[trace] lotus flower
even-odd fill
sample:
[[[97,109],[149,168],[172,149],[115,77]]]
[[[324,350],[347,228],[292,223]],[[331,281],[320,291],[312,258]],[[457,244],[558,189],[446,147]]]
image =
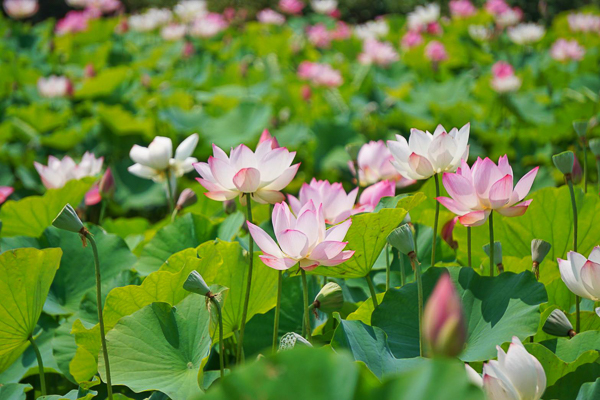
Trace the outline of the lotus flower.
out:
[[[367,187],[360,195],[358,207],[354,211],[354,213],[365,212],[373,212],[383,197],[391,197],[395,195],[396,185],[394,181],[388,180],[384,180]]]
[[[151,31],[161,26],[168,24],[172,19],[172,12],[167,9],[150,8],[142,14],[132,15],[128,17],[128,25],[133,31],[144,32]]]
[[[279,7],[282,12],[289,14],[296,15],[301,14],[302,10],[305,6],[303,2],[299,0],[280,0],[279,3]]]
[[[401,42],[401,46],[404,50],[408,50],[412,48],[416,47],[422,44],[423,42],[423,37],[419,31],[412,31],[410,30],[402,37]]]
[[[357,25],[354,29],[355,36],[362,40],[382,38],[388,35],[389,31],[389,27],[386,21],[381,16],[375,20],[371,21],[361,25]]]
[[[399,59],[399,55],[390,43],[386,42],[381,42],[375,39],[368,39],[363,42],[363,52],[358,57],[358,61],[362,64],[373,64],[384,67],[388,66]]]
[[[48,156],[48,165],[46,166],[34,161],[34,166],[41,178],[42,182],[47,189],[53,189],[62,188],[68,181],[72,180],[81,179],[85,177],[98,175],[101,171],[103,163],[103,157],[97,158],[91,153],[86,152],[83,157],[80,163],[76,164],[72,157],[66,156],[61,160],[53,156]]]
[[[279,270],[286,270],[299,263],[300,268],[309,271],[319,266],[333,266],[341,264],[352,257],[355,251],[343,250],[347,244],[343,240],[351,224],[350,220],[326,229],[322,205],[315,207],[313,202],[309,201],[298,213],[298,218],[294,216],[285,202],[279,203],[274,206],[272,217],[273,227],[278,244],[262,229],[248,221],[248,228],[254,240],[263,253],[260,258],[267,266]]]
[[[443,177],[443,184],[452,198],[438,196],[437,200],[448,209],[459,216],[459,221],[466,226],[478,226],[484,224],[493,210],[505,216],[510,217],[523,215],[531,202],[531,200],[520,203],[529,193],[539,167],[537,167],[530,171],[513,187],[513,172],[506,155],[499,159],[498,165],[488,158],[482,159],[478,158],[471,169],[463,159],[460,169],[453,173],[445,173]]]
[[[490,40],[493,34],[492,30],[483,25],[469,25],[468,30],[469,34],[472,39],[476,41],[483,42]]]
[[[309,80],[316,86],[336,87],[341,85],[344,82],[340,72],[327,64],[313,63],[308,61],[304,61],[299,65],[297,74],[300,79]]]
[[[600,246],[595,246],[587,260],[583,255],[572,251],[567,254],[567,260],[558,259],[558,263],[562,280],[569,289],[572,292],[578,296],[595,301],[600,301]]]
[[[515,25],[519,23],[523,17],[523,11],[518,7],[512,7],[514,8],[509,8],[504,12],[501,13],[494,16],[495,20],[497,26],[502,28]]]
[[[448,5],[449,5],[450,13],[453,18],[465,18],[474,15],[477,11],[476,7],[468,0],[451,0]]]
[[[187,26],[182,24],[170,24],[165,26],[161,30],[161,36],[164,40],[169,41],[176,41],[182,39],[185,35],[187,30]]]
[[[173,158],[172,143],[170,138],[159,136],[155,137],[147,148],[135,144],[130,151],[130,158],[136,163],[128,168],[128,171],[134,175],[146,179],[151,179],[156,182],[165,182],[168,172],[172,178],[179,177],[193,169],[193,164],[199,160],[191,156],[198,142],[198,134],[194,133],[183,141],[177,148]]]
[[[4,203],[7,199],[14,191],[15,190],[11,187],[5,186],[0,186],[0,204]]]
[[[257,203],[277,203],[286,199],[280,191],[288,185],[294,177],[300,164],[291,165],[296,153],[290,152],[285,147],[274,147],[276,140],[272,138],[260,142],[254,152],[242,144],[231,150],[230,157],[217,146],[213,144],[213,155],[208,159],[208,163],[202,162],[193,165],[202,178],[196,178],[200,184],[209,191],[204,194],[213,200],[222,201],[230,200],[239,195],[241,203],[246,205],[246,198],[243,194],[249,194]]]
[[[496,92],[500,93],[504,93],[513,92],[519,89],[522,83],[520,78],[515,75],[513,67],[509,64],[503,61],[498,61],[492,66],[492,70],[493,78],[491,82],[491,86]]]
[[[593,32],[600,33],[600,16],[592,14],[586,14],[578,12],[569,14],[567,18],[570,30],[574,32]]]
[[[510,39],[515,43],[521,45],[530,44],[535,43],[542,39],[545,33],[545,30],[543,26],[533,23],[525,23],[509,28],[507,33]]]
[[[412,128],[408,142],[402,135],[396,135],[396,141],[387,141],[388,147],[394,158],[392,164],[400,174],[411,179],[422,180],[430,177],[437,173],[456,171],[462,159],[467,159],[469,150],[468,142],[469,138],[470,124],[468,123],[459,130],[453,128],[448,134],[442,125],[438,125],[433,134]]]
[[[358,192],[358,188],[353,189],[347,195],[341,183],[331,183],[326,180],[316,180],[314,177],[309,184],[304,183],[300,190],[298,198],[288,194],[288,201],[293,211],[296,215],[300,215],[300,210],[307,204],[312,201],[315,206],[322,205],[322,211],[326,223],[332,225],[337,224],[349,218],[354,212],[354,206]]]
[[[498,360],[492,360],[483,365],[483,382],[484,388],[490,400],[504,400],[508,399],[521,400],[539,400],[542,396],[546,388],[546,377],[545,372],[541,364],[535,357],[528,353],[518,337],[514,336],[507,352],[505,353],[500,346],[497,346],[498,356]]]
[[[333,40],[342,41],[340,40],[345,40],[351,37],[352,33],[352,32],[348,24],[342,21],[337,21],[336,24],[335,29],[331,32],[331,36]]]
[[[174,8],[175,14],[184,22],[190,22],[196,19],[196,18],[204,16],[207,12],[207,8],[206,1],[202,0],[183,0],[178,3]]]
[[[433,41],[429,42],[425,48],[425,54],[426,58],[435,63],[441,62],[447,59],[448,57],[445,47],[440,41]]]
[[[331,35],[326,26],[322,23],[318,23],[313,26],[309,26],[306,30],[307,35],[309,42],[319,48],[329,48],[331,43],[332,39]]]
[[[410,12],[407,17],[407,23],[409,30],[423,31],[427,29],[428,25],[435,22],[439,19],[440,15],[440,5],[433,3],[431,3],[424,6],[417,6],[414,11]]]
[[[40,77],[37,82],[37,86],[39,94],[44,97],[49,98],[65,97],[73,94],[73,88],[71,82],[67,77],[51,75],[47,78]]]
[[[195,37],[205,38],[209,38],[214,36],[226,29],[230,25],[221,14],[215,13],[209,13],[197,19],[191,24],[190,30],[190,34]]]
[[[263,24],[282,25],[285,23],[285,17],[281,14],[271,9],[265,9],[257,13],[257,20]]]
[[[550,54],[553,59],[558,61],[563,62],[570,60],[574,60],[578,61],[582,59],[585,54],[585,50],[576,40],[572,40],[568,41],[564,39],[558,39],[552,46],[550,50]]]
[[[394,159],[390,151],[383,141],[371,141],[363,145],[359,151],[357,159],[358,169],[358,176],[360,185],[367,186],[382,180],[394,180],[399,188],[405,187],[415,183],[417,181],[405,178],[393,167],[392,162]],[[356,175],[353,163],[351,161],[349,165],[353,174]]]
[[[14,19],[22,19],[30,17],[37,13],[39,5],[37,0],[4,0],[3,5],[4,9],[9,16]]]
[[[338,4],[336,0],[311,0],[310,4],[313,10],[317,13],[321,14],[330,15],[336,11]]]
[[[56,35],[61,36],[66,34],[86,31],[88,28],[88,22],[90,19],[97,18],[101,13],[99,10],[90,8],[82,11],[70,11],[60,20],[56,23],[55,30]]]

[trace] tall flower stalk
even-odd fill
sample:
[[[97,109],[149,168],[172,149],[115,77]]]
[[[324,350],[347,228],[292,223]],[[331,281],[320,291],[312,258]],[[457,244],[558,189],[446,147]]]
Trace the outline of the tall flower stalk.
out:
[[[437,237],[439,218],[440,204],[436,200],[435,216],[434,220],[433,233],[432,245],[431,262],[431,266],[435,266],[435,261],[436,247]],[[436,189],[436,198],[440,196],[440,192],[439,179],[438,174],[435,174],[434,177]]]
[[[28,338],[28,339],[36,355],[37,360],[38,364],[38,369],[40,377],[41,393],[43,397],[47,395],[46,383],[43,360],[39,349],[31,333]]]
[[[468,262],[468,267],[471,268],[472,268],[472,251],[471,232],[471,226],[467,227],[467,242]]]
[[[246,289],[242,314],[242,318],[239,333],[239,338],[237,346],[237,359],[241,361],[243,350],[243,341],[248,310],[252,280],[254,251],[254,243],[252,235],[248,235],[249,266],[246,285]],[[253,220],[250,194],[246,194],[247,215],[247,219],[251,224]]]
[[[303,302],[304,312],[303,316],[304,322],[304,335],[306,339],[310,342],[312,341],[312,331],[310,321],[309,307],[308,286],[306,276],[306,271],[301,268],[301,273],[303,292]]]
[[[490,262],[490,276],[493,277],[494,275],[494,239],[493,218],[493,211],[490,213],[488,222],[489,226],[490,249],[490,256],[489,254]]]
[[[282,289],[283,271],[279,270],[278,273],[277,296],[274,323],[273,333],[273,337],[272,350],[274,354],[277,351],[278,341],[279,324],[281,303]]]

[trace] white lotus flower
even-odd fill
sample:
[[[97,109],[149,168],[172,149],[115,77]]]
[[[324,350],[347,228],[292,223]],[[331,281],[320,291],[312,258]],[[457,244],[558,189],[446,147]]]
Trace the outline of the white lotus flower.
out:
[[[388,147],[394,158],[392,164],[401,175],[411,179],[422,180],[442,172],[455,172],[462,160],[468,158],[469,148],[468,144],[470,128],[470,124],[468,123],[459,130],[455,127],[448,133],[441,124],[437,127],[433,134],[416,129],[412,129],[408,142],[402,135],[396,135],[396,141],[388,141]]]
[[[413,11],[408,14],[407,19],[407,23],[409,30],[419,31],[427,27],[428,24],[435,22],[439,19],[440,15],[440,5],[433,3],[422,6],[417,6]]]
[[[128,168],[128,172],[145,179],[151,179],[157,182],[164,182],[168,172],[173,177],[179,177],[188,172],[193,170],[193,163],[197,163],[197,159],[191,156],[198,142],[198,134],[194,133],[183,141],[177,148],[173,158],[172,142],[170,138],[158,136],[157,135],[147,148],[138,145],[134,145],[130,152],[130,158],[136,163]]]
[[[311,2],[311,6],[314,11],[320,14],[329,14],[334,11],[336,10],[338,4],[336,0],[312,0]]]
[[[545,33],[545,30],[543,26],[533,23],[524,23],[508,29],[507,33],[510,39],[516,44],[523,45],[535,43],[541,40]]]
[[[389,27],[386,21],[382,18],[377,19],[361,25],[357,25],[354,29],[355,36],[362,40],[373,39],[381,38],[387,36],[389,32]]]
[[[194,20],[207,14],[207,8],[206,1],[202,0],[183,0],[178,3],[174,8],[175,14],[184,22],[190,22]]]
[[[535,357],[528,353],[519,339],[514,336],[507,352],[505,353],[500,346],[497,346],[498,356],[498,360],[492,360],[483,365],[483,382],[484,388],[490,400],[539,400],[543,394],[546,388],[546,374],[541,364]]]
[[[600,301],[600,246],[596,246],[592,251],[587,259],[582,255],[572,251],[567,254],[567,260],[558,259],[558,263],[562,280],[571,292],[583,298],[589,299],[593,301]]]

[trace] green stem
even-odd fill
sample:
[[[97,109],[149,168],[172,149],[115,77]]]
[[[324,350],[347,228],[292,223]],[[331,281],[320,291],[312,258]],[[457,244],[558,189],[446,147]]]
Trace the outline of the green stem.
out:
[[[274,354],[277,351],[278,339],[279,322],[280,314],[282,287],[283,272],[280,269],[278,277],[277,296],[275,314],[273,333],[273,337],[272,350]]]
[[[105,199],[101,199],[100,214],[99,213],[98,225],[102,226],[105,214],[107,204],[107,200]]]
[[[213,297],[211,297],[210,300],[215,307],[217,311],[219,327],[219,351],[220,371],[220,375],[222,379],[224,376],[224,349],[223,328],[223,324],[222,313],[220,305],[218,301]]]
[[[577,209],[573,184],[572,180],[570,176],[566,176],[565,178],[569,187],[570,194],[571,198],[573,217],[574,230],[573,241],[573,251],[577,253],[578,237],[578,218]],[[575,298],[576,304],[576,332],[580,332],[580,298],[576,294]]]
[[[105,331],[102,307],[101,280],[100,265],[96,243],[92,235],[86,231],[85,236],[91,245],[93,252],[95,265],[96,285],[96,293],[97,309],[99,322],[101,342],[106,372],[106,380],[108,396],[109,400],[113,399],[110,367],[105,335]]]
[[[171,211],[175,209],[175,203],[174,199],[173,190],[170,177],[170,171],[167,171],[167,175],[166,179],[167,183],[167,192],[168,190],[167,197],[169,203],[169,206]]]
[[[434,266],[435,264],[436,242],[437,240],[438,225],[440,206],[440,202],[436,201],[435,217],[434,221],[433,234],[432,247],[431,266]],[[434,177],[436,188],[436,197],[440,197],[440,192],[439,179],[438,174],[435,174]]]
[[[43,360],[40,351],[33,338],[31,334],[30,334],[28,338],[28,339],[31,344],[32,348],[33,348],[37,358],[39,374],[40,376],[41,392],[42,396],[47,396],[46,383],[44,369]]]
[[[584,141],[583,146],[583,151],[584,155],[583,162],[583,175],[584,189],[584,193],[587,193],[587,167],[587,145]]]
[[[404,286],[406,282],[406,276],[404,259],[404,255],[399,253],[394,247],[391,251],[395,251],[399,261],[401,278],[401,286]]]
[[[472,262],[471,243],[471,227],[467,227],[467,240],[468,260],[468,267],[472,268]]]
[[[599,194],[600,192],[600,157],[599,156],[596,160],[597,172],[598,192]]]
[[[389,245],[387,242],[384,249],[385,253],[386,259],[386,291],[388,291],[390,287],[390,283],[391,267],[389,259]]]
[[[303,290],[304,317],[305,331],[305,336],[307,340],[312,341],[311,332],[310,319],[308,299],[308,287],[306,277],[306,273],[304,269],[300,269],[301,273]]]
[[[370,275],[366,275],[365,278],[368,284],[374,308],[375,310],[378,306],[376,294],[375,288],[371,278]]]
[[[423,310],[423,289],[421,275],[420,265],[418,261],[415,253],[413,251],[409,256],[412,267],[414,271],[417,285],[418,293],[418,303],[419,325],[419,342],[420,356],[423,356],[423,332],[422,328]]]
[[[242,316],[241,327],[240,325],[237,353],[237,359],[241,360],[243,349],[243,341],[250,296],[252,278],[253,264],[253,247],[254,243],[251,235],[248,235],[249,259],[249,266],[247,280],[245,297]],[[247,220],[252,223],[252,218],[251,195],[247,193],[246,195],[247,209]]]
[[[493,211],[491,211],[490,214],[488,223],[489,223],[490,248],[490,276],[493,277],[494,275],[494,242],[493,221]]]

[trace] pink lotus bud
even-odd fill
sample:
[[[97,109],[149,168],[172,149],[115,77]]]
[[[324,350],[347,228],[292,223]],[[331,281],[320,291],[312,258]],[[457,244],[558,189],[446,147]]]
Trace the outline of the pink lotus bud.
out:
[[[420,45],[423,43],[423,38],[420,32],[415,30],[410,30],[402,37],[401,42],[401,47],[405,50],[407,50]]]
[[[129,29],[129,27],[128,22],[126,18],[124,18],[116,25],[115,29],[115,33],[119,34],[123,34],[127,32]]]
[[[236,13],[235,9],[232,7],[228,7],[223,11],[223,15],[226,20],[230,22],[233,20],[234,20]]]
[[[437,41],[431,41],[425,48],[425,55],[429,60],[433,62],[438,63],[447,59],[448,55],[444,46],[441,42]]]
[[[264,129],[259,139],[259,144],[270,140],[271,142],[271,149],[275,149],[280,147],[278,142],[276,138],[272,136],[268,130],[269,129]]]
[[[192,56],[194,53],[194,47],[192,43],[187,41],[186,42],[182,51],[182,55],[184,58],[188,58]]]
[[[571,177],[573,184],[577,185],[577,184],[581,183],[583,173],[581,165],[578,160],[577,157],[574,157],[573,169]]]
[[[114,193],[116,188],[114,177],[110,168],[108,168],[104,174],[101,179],[99,184],[99,188],[100,194],[104,197],[111,197]]]
[[[341,17],[341,13],[339,9],[336,8],[336,9],[330,12],[329,15],[331,17],[337,19]]]
[[[102,199],[101,195],[100,194],[99,188],[97,184],[95,184],[85,195],[84,202],[86,206],[92,206],[98,204]]]
[[[441,36],[443,32],[441,25],[436,21],[428,24],[427,23],[426,32],[429,34],[436,36]]]
[[[312,93],[311,89],[309,85],[303,85],[301,89],[301,95],[302,99],[306,102],[310,101],[312,94]]]
[[[464,347],[467,336],[467,332],[461,302],[455,287],[449,275],[450,274],[443,274],[438,281],[433,292],[429,298],[425,307],[423,318],[423,339],[426,343],[431,354],[435,356],[455,357],[461,353]]]
[[[89,63],[91,64],[87,64],[84,69],[84,77],[87,78],[91,78],[97,75],[96,74],[93,64]]]
[[[457,241],[453,239],[453,231],[458,220],[458,217],[455,217],[442,226],[441,235],[444,241],[453,249],[457,249],[458,247],[458,243]]]
[[[14,191],[15,190],[11,187],[5,186],[0,186],[0,204],[4,203],[7,199]]]
[[[181,193],[178,199],[176,206],[177,210],[181,210],[184,208],[194,204],[197,202],[197,197],[195,193],[192,189],[188,188],[185,188]]]

